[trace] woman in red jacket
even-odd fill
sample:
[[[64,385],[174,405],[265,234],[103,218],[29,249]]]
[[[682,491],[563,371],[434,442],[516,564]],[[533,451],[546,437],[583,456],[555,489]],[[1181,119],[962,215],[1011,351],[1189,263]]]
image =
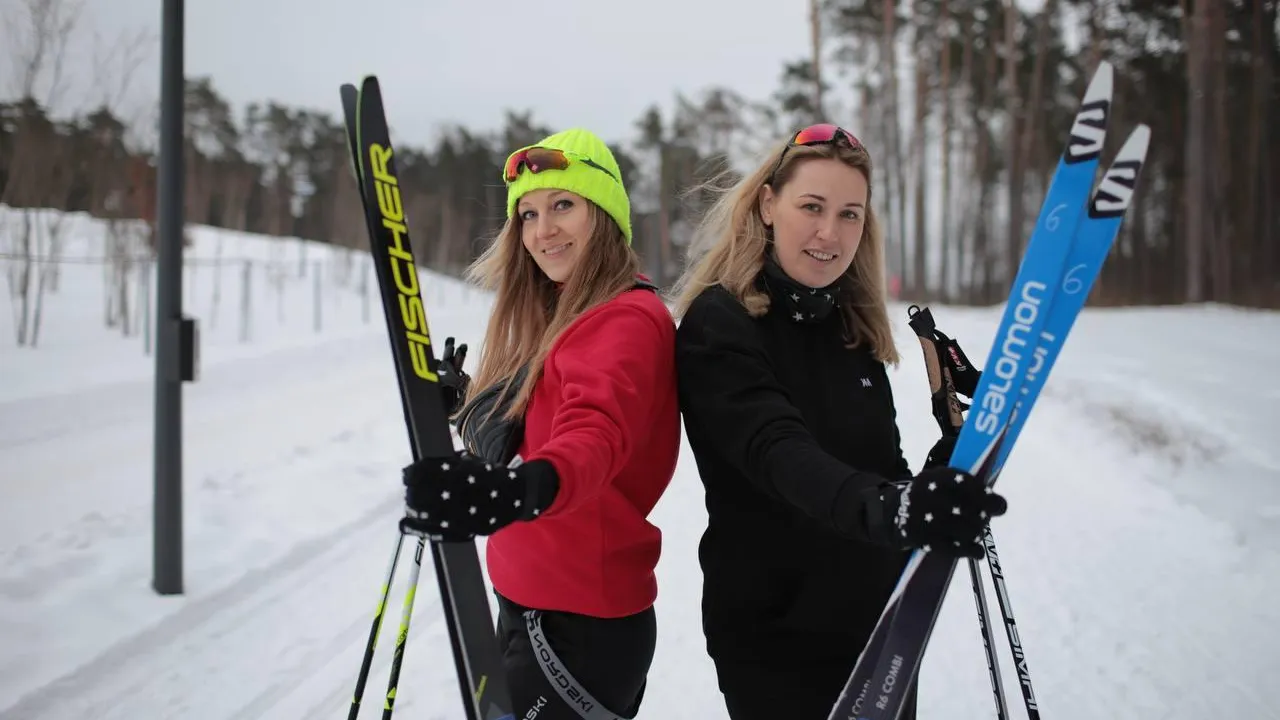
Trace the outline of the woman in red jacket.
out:
[[[457,420],[467,450],[446,458],[426,458],[406,468],[406,528],[445,540],[465,540],[488,534],[487,566],[499,603],[498,632],[517,716],[543,720],[636,716],[655,647],[655,570],[660,548],[660,531],[646,519],[674,475],[681,431],[674,373],[674,321],[661,299],[638,274],[639,261],[631,246],[630,205],[619,167],[605,143],[585,129],[569,129],[512,154],[506,164],[508,221],[471,270],[471,277],[496,293],[479,366]],[[543,634],[558,662],[535,650]]]

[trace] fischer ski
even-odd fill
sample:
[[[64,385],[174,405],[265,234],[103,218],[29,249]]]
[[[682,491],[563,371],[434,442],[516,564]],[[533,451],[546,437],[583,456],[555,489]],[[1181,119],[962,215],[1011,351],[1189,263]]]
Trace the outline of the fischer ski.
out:
[[[1109,123],[1113,83],[1113,68],[1104,60],[1091,79],[1020,266],[985,367],[950,462],[994,484],[1112,244],[1129,204],[1149,143],[1149,129],[1141,124],[1129,137],[1095,193],[1091,193]],[[958,560],[930,553],[927,548],[913,552],[848,682],[828,715],[831,720],[889,720],[898,718],[907,690],[916,678],[925,649]],[[1030,688],[1019,646],[1014,648],[1025,695]]]
[[[413,459],[451,453],[454,447],[436,376],[438,362],[434,353],[408,228],[379,84],[375,76],[368,76],[359,87],[344,83],[340,91],[353,167],[360,193],[399,386]],[[431,543],[430,547],[467,720],[512,720],[513,714],[498,650],[483,572],[474,543]],[[383,711],[384,720],[392,716],[426,540],[418,537],[403,608]],[[350,720],[357,717],[405,535],[399,533],[364,653],[349,714]]]

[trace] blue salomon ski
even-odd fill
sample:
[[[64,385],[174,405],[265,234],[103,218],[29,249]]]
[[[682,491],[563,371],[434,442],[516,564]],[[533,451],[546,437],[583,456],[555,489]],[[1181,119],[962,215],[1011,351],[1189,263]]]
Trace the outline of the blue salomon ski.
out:
[[[1089,204],[1087,215],[1076,232],[1066,263],[1066,268],[1053,299],[1041,336],[1041,343],[1036,352],[1042,362],[1026,380],[1023,389],[1024,396],[1033,399],[1038,396],[1058,356],[1061,345],[1074,325],[1117,235],[1131,201],[1149,144],[1151,130],[1145,125],[1138,125],[1131,133],[1101,180]],[[1009,428],[996,461],[995,471],[997,476],[1027,420],[1028,411],[1019,411],[1009,422]]]
[[[1111,245],[1129,202],[1150,134],[1144,126],[1134,132],[1090,201],[1090,195],[1110,117],[1113,70],[1103,61],[1091,81],[1072,128],[1070,140],[1051,183],[975,395],[973,406],[960,434],[950,463],[994,483],[1035,401]],[[902,706],[905,692],[914,679],[956,563],[955,559],[918,550],[913,554],[849,680],[829,716],[833,720],[896,720]]]

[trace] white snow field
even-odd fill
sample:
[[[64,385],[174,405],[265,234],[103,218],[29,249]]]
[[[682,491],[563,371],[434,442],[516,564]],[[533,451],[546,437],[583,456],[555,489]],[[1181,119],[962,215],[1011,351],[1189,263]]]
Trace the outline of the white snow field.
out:
[[[185,596],[159,597],[151,588],[153,362],[140,338],[104,328],[105,268],[89,263],[63,263],[57,293],[46,297],[38,348],[15,345],[15,312],[0,313],[0,717],[6,720],[344,718],[402,505],[399,469],[410,457],[377,294],[366,319],[360,286],[368,259],[315,244],[195,228],[189,259],[212,259],[222,241],[221,302],[215,325],[212,266],[192,263],[184,280],[187,311],[201,320],[200,377],[184,387]],[[1280,314],[1214,307],[1085,311],[1001,480],[1012,509],[993,524],[1042,717],[1101,719],[1280,719],[1280,445],[1277,441]],[[687,453],[654,517],[666,537],[660,568],[659,643],[642,719],[725,718],[700,631],[696,546],[705,518],[696,468]],[[995,714],[967,571],[959,568],[921,672],[923,718],[993,718]],[[395,717],[440,720],[463,717],[430,561],[421,576]],[[936,436],[919,347],[907,326],[905,306],[893,307],[905,362],[892,373],[906,452],[915,469]],[[488,302],[481,292],[422,270],[433,335],[478,343]],[[940,325],[980,364],[987,353],[998,311],[933,307]],[[409,561],[404,558],[366,698],[365,717],[379,714]],[[74,214],[64,258],[102,258],[104,224]],[[1004,635],[1000,662],[1013,718],[1026,717]],[[252,259],[248,335],[242,342],[244,259]],[[275,290],[264,267],[270,260],[286,271]],[[15,230],[13,211],[1,208],[0,232]],[[322,295],[320,331],[315,326],[316,270]],[[346,285],[334,276],[353,258]]]

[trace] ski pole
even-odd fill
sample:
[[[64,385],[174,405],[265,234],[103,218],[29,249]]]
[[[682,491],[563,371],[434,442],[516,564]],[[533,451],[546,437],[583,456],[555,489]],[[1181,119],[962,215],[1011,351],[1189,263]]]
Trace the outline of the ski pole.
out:
[[[410,571],[409,582],[404,598],[401,621],[391,667],[383,715],[383,720],[391,719],[398,686],[398,681],[405,651],[413,608],[422,565],[422,558],[426,543],[426,536],[419,536],[415,550],[413,564]]]
[[[1035,696],[1015,620],[1004,577],[992,532],[989,526],[984,529],[983,539],[995,589],[1012,655],[1029,720],[1039,720],[1038,706]]]
[[[982,586],[979,561],[974,559],[969,559],[968,563],[977,607],[979,623],[983,639],[996,707],[998,720],[1008,720],[1009,716],[1007,704],[994,643],[994,634],[990,627],[988,606],[984,590]]]
[[[927,308],[911,305],[908,309],[909,323],[917,335],[922,347],[931,393],[933,412],[943,434],[950,436],[958,435],[964,421],[962,413],[963,406],[959,401],[949,366],[943,362],[935,341],[936,329],[931,313]],[[1000,672],[994,633],[990,626],[988,606],[982,582],[979,560],[970,558],[968,564],[996,707],[998,720],[1008,720],[1008,710]],[[989,529],[984,537],[989,537]]]
[[[382,587],[381,596],[376,608],[374,617],[357,679],[355,691],[347,720],[356,720],[359,714],[360,705],[371,667],[377,642],[401,551],[403,546],[404,534],[398,531],[396,545]]]

